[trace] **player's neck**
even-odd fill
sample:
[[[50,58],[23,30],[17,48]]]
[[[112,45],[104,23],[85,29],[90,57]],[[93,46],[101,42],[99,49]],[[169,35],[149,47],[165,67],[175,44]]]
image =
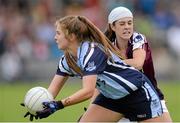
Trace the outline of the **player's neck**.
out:
[[[74,59],[76,62],[77,58],[77,49],[79,49],[75,47],[68,50],[68,51]]]
[[[116,45],[118,48],[118,49],[122,50],[126,50],[128,47],[128,40],[125,40],[121,38],[116,38]]]
[[[77,55],[79,44],[80,46],[79,42],[75,41],[77,42],[73,41],[75,42],[71,42],[71,44],[69,46],[68,51],[73,57],[73,58],[77,59]]]

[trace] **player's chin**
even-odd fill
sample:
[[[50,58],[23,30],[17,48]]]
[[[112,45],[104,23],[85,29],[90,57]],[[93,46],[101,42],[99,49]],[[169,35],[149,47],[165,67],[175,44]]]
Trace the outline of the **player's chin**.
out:
[[[125,40],[129,40],[131,36],[132,35],[123,35],[123,37],[121,37]]]
[[[59,45],[58,44],[58,49],[63,50],[65,50],[65,48]]]

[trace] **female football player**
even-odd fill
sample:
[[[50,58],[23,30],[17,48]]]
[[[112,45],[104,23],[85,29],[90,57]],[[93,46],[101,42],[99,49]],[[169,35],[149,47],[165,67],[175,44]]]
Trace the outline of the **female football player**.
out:
[[[108,27],[106,31],[105,32],[106,36],[111,40],[116,47],[121,53],[121,55],[124,59],[123,62],[131,66],[132,66],[141,71],[149,78],[152,83],[152,84],[158,93],[160,99],[163,107],[163,113],[162,117],[163,117],[169,121],[171,121],[171,118],[167,108],[164,100],[164,96],[160,90],[157,85],[157,81],[156,81],[154,69],[153,62],[151,54],[151,50],[149,44],[146,39],[144,35],[137,32],[134,32],[133,25],[133,16],[132,12],[128,9],[124,7],[117,7],[111,11],[108,17]]]
[[[121,60],[121,56],[118,51],[114,48],[112,44],[101,31],[86,18],[82,16],[67,16],[56,21],[56,32],[55,39],[59,49],[64,50],[64,56],[60,59],[56,74],[53,79],[48,89],[52,93],[55,98],[63,86],[65,82],[69,76],[82,77],[82,88],[73,94],[64,99],[56,101],[46,102],[43,103],[45,110],[37,112],[36,118],[45,118],[57,111],[66,107],[72,105],[82,102],[92,97],[96,86],[100,93],[90,105],[85,113],[80,120],[80,122],[114,122],[119,121],[123,116],[131,120],[129,121],[158,122],[162,122],[167,120],[161,117],[162,113],[162,106],[156,91],[151,84],[148,78],[138,70],[126,64]]]

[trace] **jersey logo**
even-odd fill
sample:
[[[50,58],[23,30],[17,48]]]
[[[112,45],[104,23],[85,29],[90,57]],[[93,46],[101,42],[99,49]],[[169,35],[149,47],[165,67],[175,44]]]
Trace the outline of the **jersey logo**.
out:
[[[96,67],[94,61],[93,62],[89,62],[87,67],[86,70],[87,71],[92,71],[96,69]]]
[[[136,43],[140,41],[143,40],[142,36],[141,35],[137,35],[134,40],[135,44]]]
[[[144,118],[148,116],[145,114],[139,114],[138,113],[137,118]]]

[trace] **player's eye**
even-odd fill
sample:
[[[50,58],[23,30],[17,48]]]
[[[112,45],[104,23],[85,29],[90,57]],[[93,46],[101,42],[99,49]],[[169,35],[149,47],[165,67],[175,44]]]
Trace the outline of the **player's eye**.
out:
[[[128,23],[128,25],[132,25],[132,23]]]
[[[58,31],[55,32],[57,33],[55,34],[60,35],[60,32]]]
[[[121,26],[125,25],[125,23],[119,23],[120,27]]]
[[[130,21],[129,20],[128,25],[132,25],[132,21]]]

